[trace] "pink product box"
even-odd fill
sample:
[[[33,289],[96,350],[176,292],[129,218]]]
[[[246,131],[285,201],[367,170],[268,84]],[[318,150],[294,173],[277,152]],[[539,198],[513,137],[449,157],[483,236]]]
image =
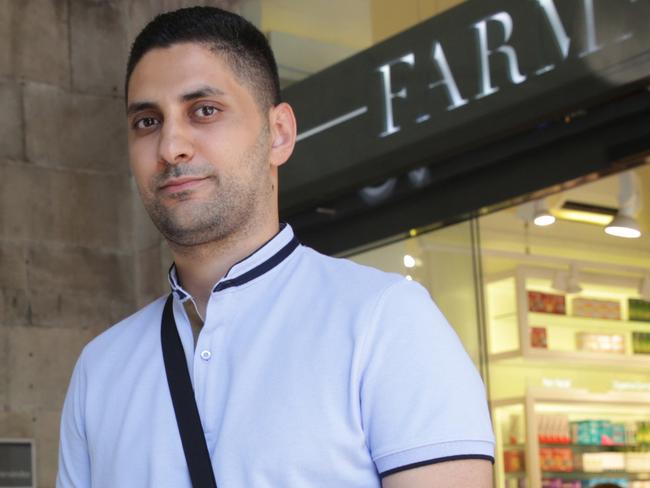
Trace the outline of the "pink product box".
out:
[[[604,300],[578,297],[572,300],[573,315],[576,316],[604,319],[621,320],[621,307],[620,302],[616,301]]]

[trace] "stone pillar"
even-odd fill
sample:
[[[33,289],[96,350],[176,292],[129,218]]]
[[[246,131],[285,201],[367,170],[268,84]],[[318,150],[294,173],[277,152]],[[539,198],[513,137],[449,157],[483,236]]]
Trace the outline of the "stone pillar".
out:
[[[155,14],[198,2],[164,0],[0,0],[0,406],[0,437],[23,437],[36,439],[38,487],[53,488],[57,469],[59,416],[72,368],[83,346],[100,332],[166,291],[163,278],[170,259],[158,235],[142,209],[128,168],[123,90],[123,80],[129,44],[142,26]],[[202,2],[235,9],[236,1]]]

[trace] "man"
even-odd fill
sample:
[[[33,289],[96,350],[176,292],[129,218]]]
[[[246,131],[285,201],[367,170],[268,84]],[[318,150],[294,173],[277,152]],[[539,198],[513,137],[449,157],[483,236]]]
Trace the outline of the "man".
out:
[[[134,42],[127,67],[126,96],[131,169],[148,213],[171,247],[174,263],[169,275],[173,298],[163,297],[107,330],[85,347],[75,368],[62,415],[60,459],[57,487],[155,488],[200,486],[187,468],[202,445],[218,486],[228,488],[419,488],[490,487],[493,441],[483,385],[459,341],[424,289],[402,277],[323,256],[297,242],[289,225],[278,224],[278,169],[291,155],[296,139],[296,124],[291,107],[280,101],[277,67],[264,36],[241,17],[213,8],[191,8],[161,15],[148,24]],[[200,436],[185,442],[178,403],[196,405]],[[180,363],[172,367],[164,341],[168,331],[179,336]],[[189,395],[175,395],[172,385],[187,363]]]

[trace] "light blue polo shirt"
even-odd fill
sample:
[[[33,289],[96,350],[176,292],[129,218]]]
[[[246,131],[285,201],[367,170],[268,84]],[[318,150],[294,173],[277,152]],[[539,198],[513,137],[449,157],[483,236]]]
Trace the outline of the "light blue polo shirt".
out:
[[[231,268],[211,293],[204,323],[195,347],[191,327],[182,302],[192,299],[178,283],[173,267],[170,273],[176,323],[184,347],[217,483],[220,488],[380,488],[381,476],[403,469],[444,460],[470,458],[492,459],[494,443],[483,384],[459,340],[424,288],[399,276],[323,255],[297,243],[290,226],[286,226],[260,249]],[[165,296],[105,331],[85,347],[75,367],[62,414],[58,488],[182,488],[191,486],[165,373],[161,348],[160,325]]]

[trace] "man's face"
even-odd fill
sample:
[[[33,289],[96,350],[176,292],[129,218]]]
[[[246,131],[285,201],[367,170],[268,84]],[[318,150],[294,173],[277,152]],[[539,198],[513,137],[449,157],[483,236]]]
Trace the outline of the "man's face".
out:
[[[223,239],[251,226],[264,216],[274,199],[273,173],[269,160],[271,141],[268,118],[263,115],[249,89],[240,83],[222,56],[197,43],[181,43],[165,48],[156,48],[144,55],[133,71],[128,88],[129,151],[131,168],[144,204],[154,223],[170,242],[184,246],[191,246]]]

